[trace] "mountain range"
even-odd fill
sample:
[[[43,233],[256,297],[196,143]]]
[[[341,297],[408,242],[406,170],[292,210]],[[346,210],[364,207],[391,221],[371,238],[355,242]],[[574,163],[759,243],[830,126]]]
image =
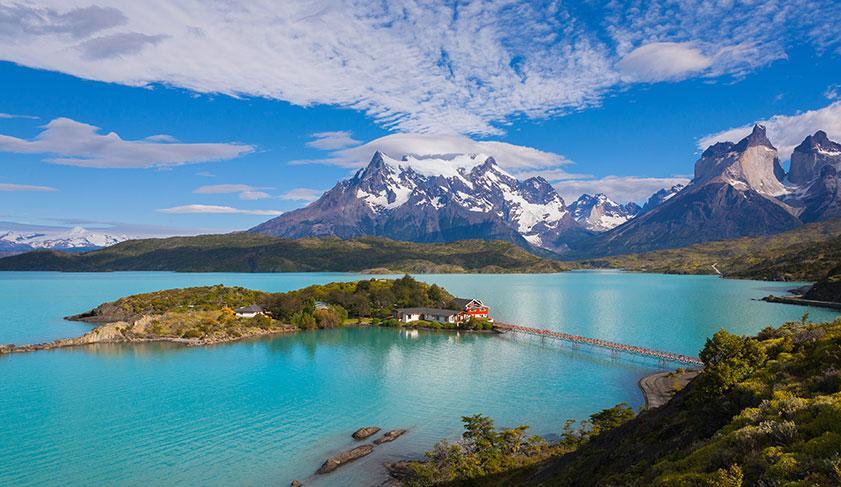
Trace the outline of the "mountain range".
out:
[[[334,236],[344,238],[363,236],[379,236],[417,242],[445,242],[476,238],[503,240],[529,247],[535,247],[558,251],[567,251],[565,239],[571,235],[584,235],[585,231],[574,218],[554,188],[543,177],[534,177],[521,181],[499,167],[494,158],[480,154],[463,154],[431,157],[407,156],[396,159],[377,151],[367,167],[360,170],[350,179],[342,181],[316,201],[305,207],[282,215],[253,228],[252,232],[287,238]]]
[[[694,177],[688,185],[663,189],[653,194],[642,208],[634,203],[618,204],[603,194],[583,195],[568,206],[550,184],[539,175],[522,181],[500,168],[493,157],[479,154],[462,154],[428,157],[406,155],[398,160],[378,151],[367,166],[337,185],[309,206],[289,212],[253,228],[252,232],[291,238],[326,236],[349,238],[369,235],[419,242],[445,242],[466,239],[499,239],[572,257],[592,257],[679,247],[702,242],[779,233],[806,223],[841,217],[841,201],[838,190],[838,171],[841,167],[841,144],[831,141],[823,130],[809,136],[792,152],[790,173],[784,171],[776,149],[767,137],[764,126],[756,125],[748,136],[738,142],[719,142],[708,147],[696,162]]]
[[[589,240],[570,254],[582,256],[612,255],[686,246],[697,243],[742,237],[773,234],[792,229],[806,223],[840,217],[837,170],[841,167],[841,148],[821,131],[808,137],[795,150],[792,156],[790,173],[785,174],[776,149],[767,137],[764,126],[756,125],[748,136],[737,143],[719,142],[706,149],[696,163],[694,177],[688,185],[673,196],[624,224]]]
[[[10,231],[0,232],[0,254],[6,255],[44,249],[75,251],[91,250],[110,246],[129,239],[126,235],[114,235],[106,233],[94,232],[81,227],[75,227],[69,230],[58,232],[24,232]]]

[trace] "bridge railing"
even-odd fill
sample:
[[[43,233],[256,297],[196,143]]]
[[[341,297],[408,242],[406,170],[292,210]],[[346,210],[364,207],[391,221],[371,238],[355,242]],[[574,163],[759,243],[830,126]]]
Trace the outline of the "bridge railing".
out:
[[[524,333],[539,336],[546,336],[575,343],[582,343],[617,351],[643,356],[655,358],[665,361],[683,363],[695,366],[703,366],[703,362],[696,357],[668,352],[595,338],[588,337],[550,330],[498,322],[493,326],[500,331],[510,331]]]

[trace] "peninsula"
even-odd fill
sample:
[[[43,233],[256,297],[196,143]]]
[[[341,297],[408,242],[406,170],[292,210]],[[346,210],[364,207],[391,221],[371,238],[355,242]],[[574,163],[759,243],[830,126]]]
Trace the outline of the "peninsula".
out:
[[[65,318],[69,320],[98,324],[96,328],[80,337],[57,340],[53,342],[28,345],[0,345],[0,353],[24,352],[101,343],[123,343],[168,342],[190,346],[210,345],[275,334],[290,333],[300,330],[364,325],[474,331],[490,330],[492,326],[487,317],[487,308],[463,309],[481,302],[470,299],[458,299],[439,286],[418,281],[408,275],[398,279],[374,279],[316,285],[284,293],[271,293],[221,285],[176,289],[133,295],[100,305],[89,311]],[[430,310],[436,313],[403,315],[399,321],[395,316],[399,310],[409,311]]]

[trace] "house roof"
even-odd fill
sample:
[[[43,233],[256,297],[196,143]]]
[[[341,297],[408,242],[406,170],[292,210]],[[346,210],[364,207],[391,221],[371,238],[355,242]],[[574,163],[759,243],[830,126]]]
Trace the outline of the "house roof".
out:
[[[420,307],[416,308],[401,308],[396,311],[401,313],[418,314],[426,314],[442,316],[449,316],[457,314],[463,312],[460,310],[455,310],[441,309],[431,308]]]
[[[264,310],[262,306],[255,304],[252,305],[238,308],[234,310],[237,313],[256,313],[263,312]]]
[[[463,309],[464,308],[470,303],[475,301],[477,303],[481,305],[483,305],[483,304],[480,300],[473,298],[467,299],[469,298],[454,298],[453,302],[455,306],[456,306]]]

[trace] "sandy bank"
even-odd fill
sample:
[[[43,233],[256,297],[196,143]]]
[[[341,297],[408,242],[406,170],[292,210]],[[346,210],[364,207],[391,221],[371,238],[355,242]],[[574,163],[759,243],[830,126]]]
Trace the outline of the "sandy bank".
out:
[[[675,393],[683,388],[693,379],[699,374],[699,370],[690,370],[680,373],[673,371],[656,373],[642,378],[639,382],[639,386],[643,392],[645,399],[645,409],[656,408],[668,402]]]

